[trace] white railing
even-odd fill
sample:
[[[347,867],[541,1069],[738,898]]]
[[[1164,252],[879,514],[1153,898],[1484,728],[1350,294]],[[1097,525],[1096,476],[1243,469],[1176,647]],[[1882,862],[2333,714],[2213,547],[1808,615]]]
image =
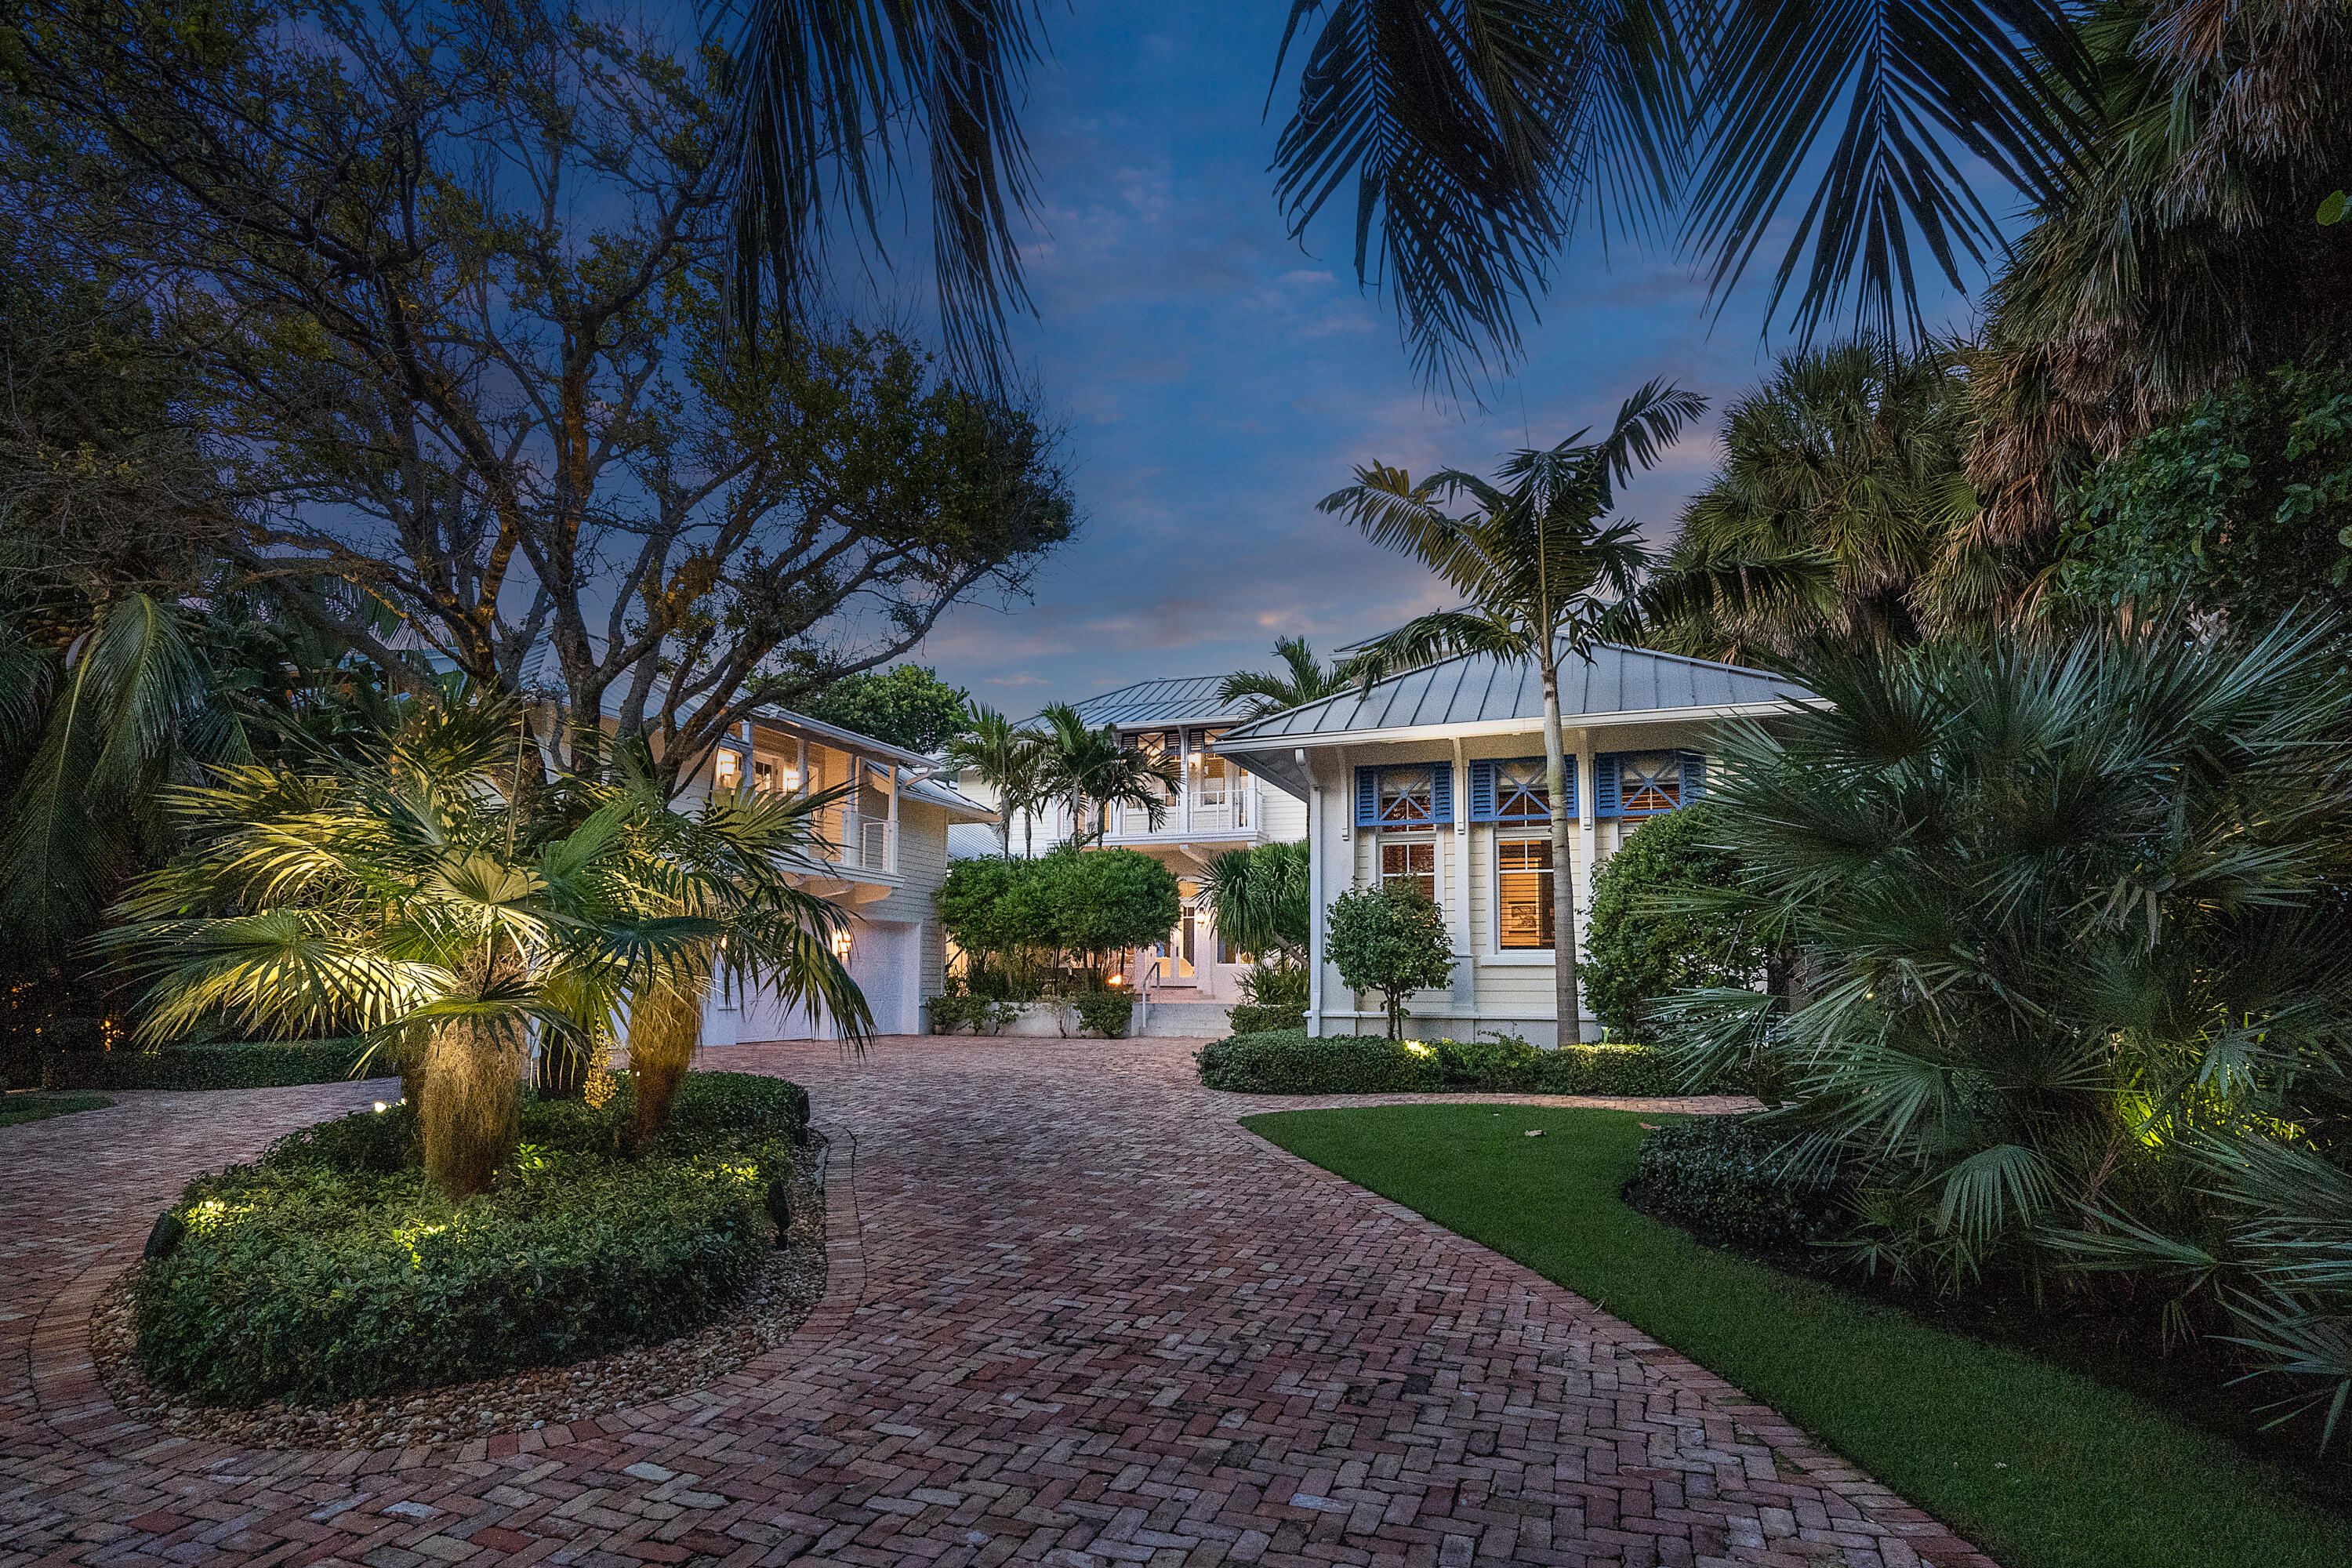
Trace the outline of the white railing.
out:
[[[1147,812],[1136,806],[1118,807],[1110,835],[1114,839],[1181,837],[1188,834],[1221,836],[1247,830],[1252,826],[1252,815],[1246,793],[1230,789],[1223,799],[1213,803],[1194,796],[1188,815],[1182,798],[1171,799],[1156,828],[1150,826]]]
[[[1138,989],[1139,1006],[1135,1030],[1138,1035],[1145,1034],[1148,1024],[1150,1005],[1160,973],[1161,959],[1154,957],[1143,971]]]
[[[887,818],[844,808],[824,813],[820,830],[834,847],[824,858],[835,865],[890,875],[896,871],[895,826]]]

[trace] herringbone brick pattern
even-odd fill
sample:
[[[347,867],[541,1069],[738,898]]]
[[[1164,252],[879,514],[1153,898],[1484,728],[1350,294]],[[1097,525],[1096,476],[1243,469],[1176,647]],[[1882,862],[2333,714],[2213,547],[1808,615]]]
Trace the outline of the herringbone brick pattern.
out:
[[[886,1040],[860,1062],[822,1046],[735,1047],[717,1065],[781,1072],[808,1084],[836,1149],[831,1194],[832,1274],[826,1303],[791,1343],[699,1394],[592,1422],[415,1452],[265,1454],[182,1441],[123,1420],[89,1372],[87,1314],[104,1283],[133,1257],[158,1204],[194,1170],[248,1155],[281,1130],[381,1093],[364,1087],[125,1098],[119,1109],[2,1131],[0,1331],[7,1359],[0,1426],[0,1564],[349,1561],[386,1568],[473,1562],[786,1563],[802,1558],[888,1568],[992,1568],[1013,1560],[1059,1568],[1212,1568],[1228,1559],[1276,1568],[1481,1568],[1502,1564],[1990,1565],[1966,1544],[1717,1378],[1519,1267],[1274,1150],[1236,1126],[1237,1114],[1289,1104],[1212,1094],[1191,1082],[1188,1041]]]

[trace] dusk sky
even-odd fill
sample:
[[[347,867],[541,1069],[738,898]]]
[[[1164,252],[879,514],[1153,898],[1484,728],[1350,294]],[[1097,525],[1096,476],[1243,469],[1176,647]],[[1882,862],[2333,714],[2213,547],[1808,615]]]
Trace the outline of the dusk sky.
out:
[[[1047,9],[1053,56],[1036,70],[1025,123],[1038,163],[1043,229],[1027,251],[1039,318],[1021,323],[1018,347],[1041,379],[1048,408],[1067,420],[1086,532],[1041,576],[1033,604],[957,610],[918,656],[985,702],[1021,715],[1141,679],[1268,667],[1277,636],[1304,634],[1322,651],[1442,604],[1433,579],[1313,507],[1360,463],[1380,458],[1418,473],[1450,465],[1487,471],[1508,448],[1556,443],[1580,426],[1601,422],[1643,381],[1664,374],[1709,397],[1709,417],[1625,498],[1624,512],[1659,540],[1715,464],[1717,411],[1769,367],[1759,289],[1746,290],[1715,321],[1703,285],[1674,258],[1581,243],[1561,272],[1520,373],[1483,415],[1425,395],[1382,300],[1357,289],[1350,263],[1352,194],[1335,198],[1303,249],[1286,237],[1267,171],[1289,91],[1260,120],[1286,0],[1081,0],[1077,10]]]

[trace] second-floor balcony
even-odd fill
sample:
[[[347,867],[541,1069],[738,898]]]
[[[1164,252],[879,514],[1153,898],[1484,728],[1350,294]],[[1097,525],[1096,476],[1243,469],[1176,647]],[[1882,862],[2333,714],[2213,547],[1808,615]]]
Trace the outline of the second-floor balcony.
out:
[[[1156,828],[1151,823],[1150,814],[1139,806],[1121,805],[1110,808],[1106,837],[1109,841],[1244,837],[1254,833],[1257,826],[1254,782],[1245,776],[1219,782],[1221,787],[1176,792],[1164,807]]]
[[[898,863],[896,826],[887,817],[836,806],[822,814],[818,830],[832,847],[824,857],[829,863],[849,868],[888,875],[897,874]]]

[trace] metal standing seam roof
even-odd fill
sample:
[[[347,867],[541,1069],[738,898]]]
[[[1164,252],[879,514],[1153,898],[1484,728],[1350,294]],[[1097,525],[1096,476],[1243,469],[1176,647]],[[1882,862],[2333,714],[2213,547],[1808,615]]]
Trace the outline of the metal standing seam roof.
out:
[[[1365,692],[1349,691],[1268,716],[1227,732],[1219,746],[1231,752],[1251,742],[1539,720],[1543,712],[1539,675],[1533,662],[1504,662],[1487,656],[1466,656],[1382,679]],[[1589,661],[1570,657],[1561,667],[1562,718],[1574,720],[1739,707],[1811,698],[1812,694],[1796,682],[1764,671],[1612,644],[1596,646]]]
[[[1154,724],[1236,721],[1243,716],[1234,706],[1220,700],[1217,692],[1226,677],[1219,674],[1142,681],[1087,699],[1072,705],[1088,726],[1147,727]],[[1039,716],[1033,716],[1024,725],[1035,725]]]

